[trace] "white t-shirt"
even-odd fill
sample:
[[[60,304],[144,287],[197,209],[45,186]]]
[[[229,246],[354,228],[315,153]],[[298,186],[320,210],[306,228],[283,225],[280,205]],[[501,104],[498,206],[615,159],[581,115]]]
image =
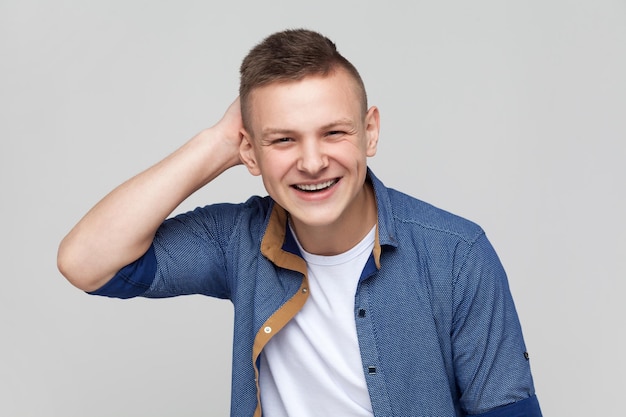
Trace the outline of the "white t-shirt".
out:
[[[272,338],[261,354],[260,383],[262,408],[264,417],[313,416],[373,416],[357,339],[354,308],[354,298],[361,273],[373,249],[375,237],[375,226],[362,241],[347,252],[334,256],[322,256],[310,254],[299,247],[307,264],[310,296],[302,309],[279,333]]]

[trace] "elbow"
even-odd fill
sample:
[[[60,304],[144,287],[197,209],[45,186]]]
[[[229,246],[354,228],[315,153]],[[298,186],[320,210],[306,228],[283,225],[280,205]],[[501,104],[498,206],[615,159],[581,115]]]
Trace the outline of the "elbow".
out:
[[[95,276],[89,270],[82,256],[71,249],[70,245],[64,240],[60,245],[57,254],[57,267],[59,271],[72,285],[81,290],[87,292],[91,292],[96,290],[106,283],[107,279]]]

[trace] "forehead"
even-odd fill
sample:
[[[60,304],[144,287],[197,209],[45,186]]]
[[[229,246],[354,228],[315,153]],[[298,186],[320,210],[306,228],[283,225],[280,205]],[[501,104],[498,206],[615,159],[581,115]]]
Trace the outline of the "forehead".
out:
[[[257,132],[264,129],[295,128],[305,129],[326,124],[335,119],[352,120],[356,123],[361,117],[362,102],[357,82],[345,70],[338,70],[326,75],[312,75],[296,81],[276,82],[253,89],[249,98],[249,113],[252,129]]]

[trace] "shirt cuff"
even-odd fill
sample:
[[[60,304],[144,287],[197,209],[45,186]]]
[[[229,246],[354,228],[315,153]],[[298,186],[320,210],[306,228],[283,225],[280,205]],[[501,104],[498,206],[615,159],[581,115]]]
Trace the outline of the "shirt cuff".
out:
[[[98,289],[87,294],[96,295],[125,299],[136,297],[147,291],[150,287],[155,277],[157,265],[156,256],[152,245],[147,252],[140,258],[136,261],[123,268],[110,280],[105,285]]]
[[[497,408],[488,412],[475,415],[471,415],[474,417],[542,417],[542,415],[536,395],[530,397],[525,399],[502,407]]]

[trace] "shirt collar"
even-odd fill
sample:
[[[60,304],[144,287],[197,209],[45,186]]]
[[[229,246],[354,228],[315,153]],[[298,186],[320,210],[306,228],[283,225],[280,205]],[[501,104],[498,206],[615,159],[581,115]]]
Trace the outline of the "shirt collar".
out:
[[[277,266],[306,273],[306,266],[295,241],[288,228],[288,212],[273,201],[270,216],[261,244],[261,253]],[[371,183],[376,197],[377,211],[377,223],[375,243],[373,251],[373,255],[376,266],[380,270],[380,258],[383,246],[397,247],[397,242],[395,238],[395,226],[393,220],[392,207],[387,189],[368,167],[367,178]]]

